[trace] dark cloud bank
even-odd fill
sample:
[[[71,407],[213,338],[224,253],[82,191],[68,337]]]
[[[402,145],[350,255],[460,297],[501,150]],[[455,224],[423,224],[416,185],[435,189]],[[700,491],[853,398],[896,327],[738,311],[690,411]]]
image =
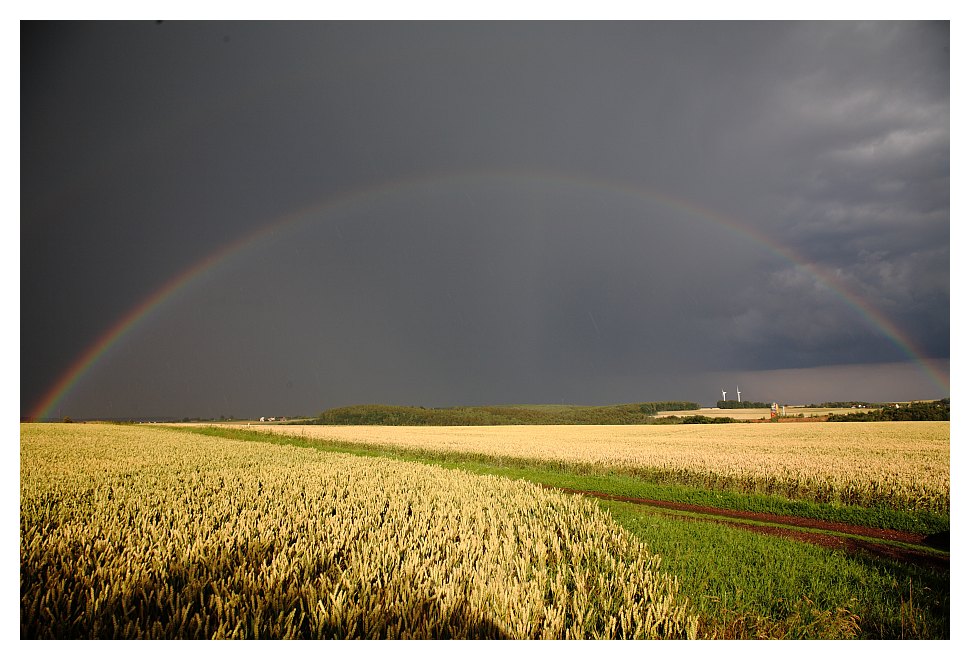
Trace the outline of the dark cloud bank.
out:
[[[739,384],[746,397],[804,402],[853,397],[888,400],[949,394],[891,335],[894,331],[944,374],[949,360],[949,31],[947,23],[165,23],[22,24],[21,165],[21,410],[26,415],[73,362],[120,318],[180,273],[238,238],[300,210],[313,209],[196,278],[117,341],[51,411],[58,416],[248,415],[310,413],[335,405],[364,402],[442,405],[524,402],[599,403],[688,398],[707,404]],[[850,300],[860,301],[892,325],[882,326]]]

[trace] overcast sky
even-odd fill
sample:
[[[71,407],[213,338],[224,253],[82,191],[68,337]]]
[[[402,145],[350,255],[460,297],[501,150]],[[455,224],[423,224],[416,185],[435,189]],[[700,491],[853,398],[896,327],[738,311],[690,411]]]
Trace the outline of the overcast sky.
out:
[[[516,403],[608,403],[686,398],[707,405],[739,386],[744,398],[797,403],[853,398],[883,401],[947,396],[950,334],[949,28],[947,23],[732,22],[398,23],[145,23],[21,24],[21,413],[28,416],[79,358],[134,310],[200,263],[208,264],[128,328],[57,400],[53,417],[247,416],[311,414],[332,406],[372,402],[434,406]]]

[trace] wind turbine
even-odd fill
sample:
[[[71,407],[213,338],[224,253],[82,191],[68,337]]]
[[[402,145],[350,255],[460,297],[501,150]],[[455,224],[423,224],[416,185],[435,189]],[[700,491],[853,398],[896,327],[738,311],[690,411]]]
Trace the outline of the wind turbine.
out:
[[[738,400],[739,404],[741,401],[741,392],[739,388],[737,388],[737,392]]]
[[[722,390],[722,400],[725,401],[726,401],[726,391]]]

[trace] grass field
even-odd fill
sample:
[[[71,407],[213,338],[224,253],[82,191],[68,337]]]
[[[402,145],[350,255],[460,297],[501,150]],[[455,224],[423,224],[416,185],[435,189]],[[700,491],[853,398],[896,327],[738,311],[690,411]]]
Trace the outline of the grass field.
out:
[[[845,554],[793,540],[763,536],[707,521],[675,520],[627,503],[605,502],[602,507],[653,551],[664,557],[664,566],[678,577],[700,618],[700,636],[717,638],[856,639],[949,639],[950,572]]]

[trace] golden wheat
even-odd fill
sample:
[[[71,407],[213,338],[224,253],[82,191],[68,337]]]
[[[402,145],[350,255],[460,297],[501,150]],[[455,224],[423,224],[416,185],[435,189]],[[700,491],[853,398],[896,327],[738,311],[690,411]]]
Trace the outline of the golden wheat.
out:
[[[254,426],[250,429],[303,437],[437,452],[514,458],[555,464],[564,463],[595,471],[633,473],[656,472],[709,486],[726,485],[789,496],[864,505],[881,505],[948,511],[950,495],[949,422],[866,422],[844,423],[618,426],[396,427],[362,426]]]
[[[522,482],[470,475],[425,465],[331,454],[298,448],[211,438],[147,428],[100,425],[21,425],[21,636],[48,638],[648,638],[693,636],[697,624],[674,579],[659,571],[659,560],[591,503]]]

